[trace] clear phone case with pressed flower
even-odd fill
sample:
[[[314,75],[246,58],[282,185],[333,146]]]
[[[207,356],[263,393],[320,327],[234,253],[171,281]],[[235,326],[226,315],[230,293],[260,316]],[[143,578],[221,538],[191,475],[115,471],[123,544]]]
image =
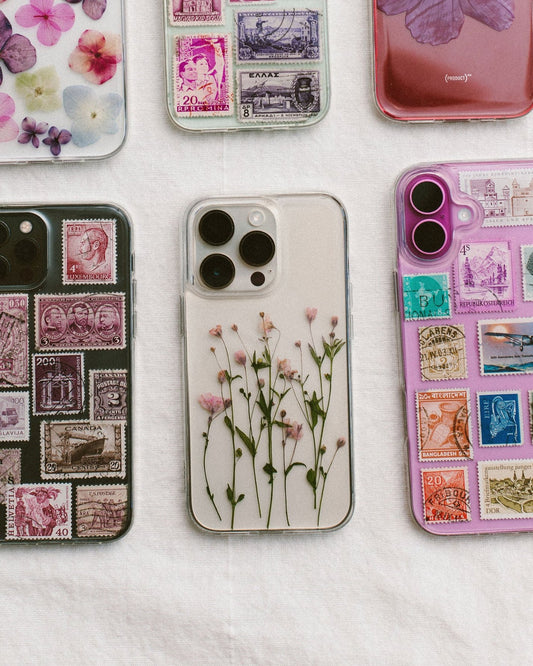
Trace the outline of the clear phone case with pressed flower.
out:
[[[210,199],[192,206],[187,221],[187,262],[184,302],[188,428],[187,471],[190,513],[198,526],[211,532],[232,532],[328,530],[343,526],[351,516],[354,500],[350,417],[349,328],[345,214],[340,204],[327,194]]]
[[[110,156],[121,147],[126,133],[123,20],[123,0],[12,0],[0,5],[0,163],[58,161],[76,161]]]

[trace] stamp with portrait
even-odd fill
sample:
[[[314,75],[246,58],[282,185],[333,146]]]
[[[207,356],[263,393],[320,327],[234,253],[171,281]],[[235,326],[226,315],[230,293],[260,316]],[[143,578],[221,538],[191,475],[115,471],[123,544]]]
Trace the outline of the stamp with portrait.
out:
[[[6,539],[11,540],[41,540],[68,539],[72,538],[72,523],[71,484],[65,483],[44,483],[42,484],[9,484],[6,489]]]
[[[524,301],[533,301],[533,245],[521,245],[521,263],[522,277],[523,297]]]
[[[497,460],[482,461],[478,463],[478,469],[481,519],[496,519],[533,518],[533,460],[529,459]]]
[[[223,23],[223,0],[170,0],[170,24],[182,26],[185,25],[219,24]]]
[[[470,406],[468,389],[454,389],[450,390],[416,392],[418,435],[419,457],[420,461],[429,460],[472,459],[473,453],[469,431]]]
[[[460,324],[454,325],[443,325],[419,327],[419,340],[421,375],[422,381],[434,381],[454,379],[467,379],[467,358],[464,326]]]
[[[7,442],[29,441],[30,431],[29,417],[30,405],[29,393],[24,391],[14,391],[4,392],[0,391],[0,441]]]
[[[63,225],[63,284],[116,284],[116,235],[115,220],[64,220]]]
[[[127,417],[127,390],[128,386],[126,370],[90,370],[90,421],[105,422],[126,421]]]
[[[0,504],[6,504],[6,490],[8,485],[12,485],[19,484],[21,480],[21,449],[4,448],[0,448]]]
[[[62,422],[42,422],[41,427],[41,478],[68,478],[115,477],[124,478],[126,473],[125,450],[125,437],[124,426],[119,424],[92,423],[87,421],[66,421]]]
[[[28,332],[28,296],[24,294],[1,294],[0,299],[0,386],[6,386],[17,387],[28,386],[29,379]]]
[[[523,444],[522,414],[520,392],[516,391],[491,391],[477,393],[478,409],[479,441],[481,447],[498,446],[518,446]]]
[[[518,374],[528,374],[533,373],[533,319],[518,319],[484,320],[478,321],[478,334],[480,353],[481,375]]]
[[[421,469],[424,511],[425,523],[449,523],[471,520],[470,497],[468,482],[468,471],[466,467],[456,467],[452,468]]]
[[[447,318],[451,316],[449,290],[449,279],[447,273],[435,274],[409,275],[403,276],[403,307],[405,320],[416,320],[434,318]]]
[[[84,408],[84,362],[82,353],[53,353],[49,354],[33,354],[33,414],[38,415],[67,414],[80,413]]]
[[[49,349],[63,350],[88,349],[123,349],[126,343],[125,306],[125,295],[120,293],[72,294],[36,295],[35,309],[36,331],[36,345],[39,350],[45,351]]]
[[[111,538],[116,536],[122,532],[128,521],[128,488],[124,485],[94,485],[92,486],[78,486],[76,494],[76,514],[77,536],[82,537],[106,537]]]

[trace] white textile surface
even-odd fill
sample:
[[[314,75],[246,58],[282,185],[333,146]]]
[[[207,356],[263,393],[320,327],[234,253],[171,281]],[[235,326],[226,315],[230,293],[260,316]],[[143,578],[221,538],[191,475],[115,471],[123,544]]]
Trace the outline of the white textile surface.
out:
[[[65,547],[7,545],[0,550],[0,663],[5,664],[123,663],[190,664],[504,664],[531,659],[533,594],[533,534],[438,539],[423,532],[410,517],[391,272],[394,260],[393,186],[400,171],[413,164],[428,161],[531,157],[533,153],[533,116],[508,122],[419,125],[393,123],[379,116],[372,99],[370,2],[343,0],[329,2],[333,106],[325,120],[314,128],[292,131],[191,135],[172,127],[165,108],[162,1],[127,0],[129,136],[123,149],[112,159],[92,164],[1,167],[0,202],[114,202],[126,208],[134,223],[137,273],[136,420],[134,451],[134,524],[128,536],[114,543]],[[188,518],[184,480],[183,387],[180,365],[181,343],[178,328],[178,297],[181,274],[180,230],[186,209],[193,201],[211,195],[318,191],[332,192],[346,205],[350,222],[351,279],[355,290],[353,360],[356,507],[352,521],[339,532],[321,535],[219,538],[201,533]]]

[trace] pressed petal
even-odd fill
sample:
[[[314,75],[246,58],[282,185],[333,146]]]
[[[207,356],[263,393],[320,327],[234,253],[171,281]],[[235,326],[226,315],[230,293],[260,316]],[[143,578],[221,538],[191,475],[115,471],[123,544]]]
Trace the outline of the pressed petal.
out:
[[[90,71],[92,64],[91,60],[91,56],[77,48],[70,54],[68,62],[70,68],[75,72],[82,74],[84,74]]]
[[[481,22],[487,26],[498,31],[501,31],[510,27],[514,19],[514,0],[461,0],[461,5],[465,14]]]
[[[0,56],[11,73],[18,73],[23,72],[31,68],[35,64],[37,57],[35,48],[27,38],[19,34],[13,34],[7,41],[0,52]]]
[[[52,20],[56,26],[61,32],[65,32],[71,29],[75,21],[75,14],[72,8],[67,4],[59,4],[54,7],[52,11]]]
[[[12,28],[11,24],[3,12],[0,11],[0,47],[5,43],[12,33]]]
[[[32,134],[31,137],[32,145],[36,148],[38,148],[40,144],[40,141],[36,134]]]
[[[72,142],[79,147],[84,147],[95,143],[101,137],[101,132],[93,128],[87,126],[86,124],[79,121],[74,121],[71,128],[72,132]]]
[[[51,11],[55,0],[30,0],[30,3],[35,9],[44,14],[49,14]]]
[[[100,19],[106,9],[107,4],[107,0],[83,0],[83,9],[87,16],[88,16],[94,20]]]
[[[55,27],[53,25],[51,21],[46,20],[40,22],[37,32],[37,37],[40,43],[46,46],[53,46],[58,42],[61,35],[61,31]]]
[[[429,2],[423,0],[406,13],[406,25],[412,35],[418,42],[436,45],[447,43],[458,36],[464,23],[464,14],[458,2],[449,0],[440,0]]]
[[[22,120],[21,125],[21,129],[25,132],[35,132],[36,122],[33,118],[28,117],[26,117]]]
[[[87,86],[69,86],[63,90],[63,103],[66,114],[72,119],[76,119],[85,115],[83,110],[87,104],[93,103],[97,98],[96,94]]]
[[[20,134],[18,138],[18,142],[22,144],[26,144],[29,143],[32,138],[33,134],[28,132],[24,132]]]
[[[48,127],[48,123],[44,122],[39,122],[36,126],[34,130],[35,134],[43,134],[47,131]]]
[[[418,5],[422,0],[378,0],[377,5],[379,10],[383,11],[386,15],[395,15],[412,9]]]
[[[89,53],[93,53],[103,50],[106,44],[106,38],[101,32],[94,30],[85,30],[78,41],[78,47],[84,52]]]
[[[18,9],[15,15],[15,19],[18,24],[24,27],[32,27],[39,24],[42,20],[41,11],[37,9],[32,5],[28,4],[23,6]]]
[[[17,123],[10,118],[0,118],[0,142],[6,142],[14,140],[17,136],[19,132]]]
[[[14,114],[15,110],[15,104],[12,98],[8,95],[4,93],[0,93],[0,118],[10,118]]]
[[[63,145],[68,143],[70,142],[72,138],[72,134],[67,130],[62,129],[64,130],[61,130],[57,138],[58,142]]]

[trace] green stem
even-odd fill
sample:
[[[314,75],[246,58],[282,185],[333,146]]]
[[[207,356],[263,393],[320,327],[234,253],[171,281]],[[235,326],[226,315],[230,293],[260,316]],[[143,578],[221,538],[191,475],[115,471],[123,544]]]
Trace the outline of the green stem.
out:
[[[206,456],[209,443],[209,434],[212,421],[212,417],[210,415],[208,422],[208,426],[207,431],[205,435],[205,443],[203,457],[203,462],[204,476],[206,484],[206,489],[207,493],[220,521],[222,519],[214,499],[214,495],[210,489],[207,473]]]
[[[287,472],[285,451],[286,447],[286,442],[285,437],[282,442],[283,459],[284,477],[284,495],[285,513],[287,525],[290,526],[290,523],[288,511],[287,486]]]
[[[337,447],[330,463],[327,470],[324,474],[324,476],[322,488],[320,498],[318,513],[317,518],[317,528],[320,524],[320,518],[322,505],[327,477],[334,461],[337,454],[339,448]]]

